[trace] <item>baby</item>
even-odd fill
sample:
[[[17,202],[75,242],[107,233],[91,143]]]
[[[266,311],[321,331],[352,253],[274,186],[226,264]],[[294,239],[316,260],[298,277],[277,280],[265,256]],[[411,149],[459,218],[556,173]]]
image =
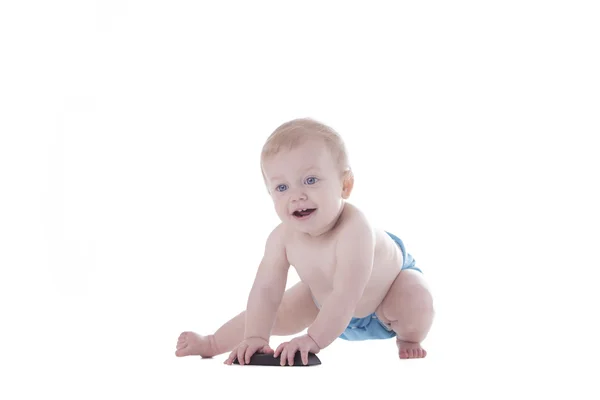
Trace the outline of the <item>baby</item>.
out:
[[[395,338],[400,359],[423,358],[427,354],[420,344],[429,332],[434,316],[432,297],[421,272],[399,238],[388,232],[372,226],[364,213],[347,201],[352,191],[354,180],[344,142],[332,128],[312,119],[296,119],[279,126],[267,140],[261,153],[261,166],[264,180],[281,222],[267,238],[263,257],[250,292],[246,310],[227,322],[212,335],[202,336],[192,332],[183,332],[178,339],[176,356],[198,355],[209,358],[230,351],[225,364],[231,365],[236,358],[240,365],[247,364],[255,352],[281,355],[281,365],[293,365],[295,353],[300,352],[303,363],[307,365],[309,352],[316,354],[328,346],[338,337],[347,340],[361,340]],[[307,333],[282,344],[274,351],[269,345],[270,335],[288,336],[303,332],[307,327]],[[301,281],[285,291],[289,266],[294,266]]]

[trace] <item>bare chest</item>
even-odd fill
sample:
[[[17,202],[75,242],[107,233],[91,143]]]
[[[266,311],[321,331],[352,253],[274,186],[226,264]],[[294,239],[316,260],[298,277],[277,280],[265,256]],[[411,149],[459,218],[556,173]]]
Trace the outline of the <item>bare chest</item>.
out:
[[[318,303],[322,304],[331,292],[333,288],[334,277],[337,268],[336,251],[336,238],[320,242],[310,242],[299,240],[287,242],[286,251],[289,263],[294,267],[300,279],[309,286],[313,296]],[[356,316],[364,316],[374,311],[376,307],[380,304],[392,283],[399,272],[402,264],[402,255],[398,246],[389,238],[385,232],[378,230],[377,232],[373,267],[369,281],[364,291],[363,296],[356,309]]]
[[[308,285],[316,296],[317,295],[330,291],[336,267],[335,246],[335,240],[328,240],[323,242],[317,242],[295,241],[286,246],[286,251],[289,262],[295,269],[300,279]]]

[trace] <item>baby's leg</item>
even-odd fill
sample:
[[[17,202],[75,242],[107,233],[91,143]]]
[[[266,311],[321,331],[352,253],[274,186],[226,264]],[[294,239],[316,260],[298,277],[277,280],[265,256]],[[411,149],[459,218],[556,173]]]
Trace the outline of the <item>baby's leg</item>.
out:
[[[414,270],[406,269],[401,271],[390,288],[386,296],[376,312],[379,318],[385,323],[389,323],[397,335],[397,342],[400,358],[422,358],[427,354],[420,344],[426,337],[432,325],[434,313],[432,296],[421,273]]]
[[[203,336],[193,332],[183,332],[178,339],[176,356],[199,355],[203,357],[212,357],[230,351],[243,340],[245,328],[245,311],[243,311],[218,329],[213,335]],[[310,290],[306,284],[299,282],[285,292],[277,314],[276,320],[271,335],[286,336],[301,332],[313,322],[319,311],[314,303]]]

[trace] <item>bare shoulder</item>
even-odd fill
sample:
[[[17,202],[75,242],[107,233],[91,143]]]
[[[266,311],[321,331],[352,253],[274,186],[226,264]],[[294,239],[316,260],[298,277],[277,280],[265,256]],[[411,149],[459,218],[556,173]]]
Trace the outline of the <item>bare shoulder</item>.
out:
[[[279,224],[272,230],[268,237],[266,241],[265,248],[265,258],[274,261],[278,263],[287,263],[287,259],[286,246],[288,239],[288,233],[285,226],[283,224]]]
[[[356,206],[352,204],[348,203],[345,205],[344,216],[344,225],[342,229],[343,231],[347,231],[349,227],[351,231],[353,229],[366,230],[370,231],[374,229],[373,228],[366,214]]]
[[[288,269],[290,265],[288,261],[284,243],[282,239],[282,235],[281,228],[278,226],[270,233],[266,241],[264,253],[263,257],[258,268],[254,283],[252,288],[258,288],[269,289],[282,287],[283,292]]]
[[[344,219],[340,225],[340,229],[336,246],[336,272],[333,284],[334,291],[341,293],[345,293],[357,301],[362,295],[371,275],[374,263],[375,245],[375,238],[374,231],[364,213],[354,206],[346,204],[343,215]]]
[[[365,213],[355,206],[349,203],[346,203],[344,211],[344,220],[340,227],[338,239],[339,244],[343,245],[354,244],[358,241],[369,243],[374,240],[375,232],[374,228],[365,214]]]
[[[285,237],[285,226],[281,223],[280,223],[271,231],[267,239],[267,244],[272,244],[274,245],[279,244],[283,244]]]

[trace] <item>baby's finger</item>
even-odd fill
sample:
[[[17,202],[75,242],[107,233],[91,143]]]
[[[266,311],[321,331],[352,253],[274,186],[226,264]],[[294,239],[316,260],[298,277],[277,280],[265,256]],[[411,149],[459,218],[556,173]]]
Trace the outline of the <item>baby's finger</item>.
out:
[[[294,359],[297,349],[295,346],[293,348],[288,350],[287,356],[288,364],[291,366],[295,365],[294,364]]]
[[[283,342],[285,343],[281,343],[277,348],[274,353],[274,356],[275,358],[278,357],[282,350],[284,349],[287,342]]]
[[[268,354],[273,354],[274,352],[274,350],[268,345],[264,345],[260,350],[261,353]]]
[[[231,365],[234,359],[235,359],[236,352],[235,348],[230,354],[228,358],[226,359],[224,363],[226,364]]]
[[[252,355],[256,352],[256,348],[252,347],[250,347],[246,350],[245,357],[245,362],[246,364],[250,364],[250,362]]]
[[[247,345],[240,345],[242,346],[238,347],[237,354],[237,358],[240,365],[244,365],[244,359],[245,361],[244,355],[247,348]]]
[[[281,366],[285,366],[286,364],[286,356],[288,351],[288,347],[287,346],[282,350],[281,354],[280,363]]]
[[[302,350],[301,352],[301,356],[303,364],[306,365],[308,364],[308,350]]]

